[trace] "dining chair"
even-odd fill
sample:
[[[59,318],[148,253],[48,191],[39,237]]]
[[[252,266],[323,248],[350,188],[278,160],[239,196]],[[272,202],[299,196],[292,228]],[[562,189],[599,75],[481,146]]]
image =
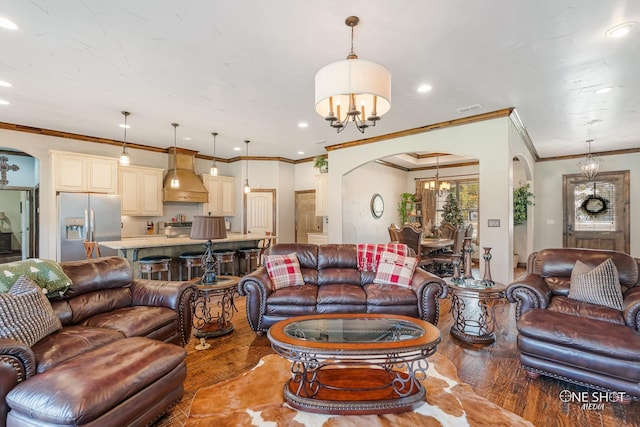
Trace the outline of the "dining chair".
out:
[[[388,229],[390,240],[390,242],[399,242],[399,234],[400,228],[395,225],[395,223],[391,223]]]
[[[447,223],[442,223],[438,228],[438,233],[440,238],[446,239],[450,239],[453,238],[453,234],[456,229],[456,227],[451,224]]]
[[[453,265],[454,255],[459,255],[461,263],[463,261],[462,252],[466,229],[463,225],[459,227],[454,229],[453,236],[454,243],[450,252],[441,252],[431,253],[422,257],[423,262],[422,265],[428,271],[442,277],[452,276],[453,272]]]

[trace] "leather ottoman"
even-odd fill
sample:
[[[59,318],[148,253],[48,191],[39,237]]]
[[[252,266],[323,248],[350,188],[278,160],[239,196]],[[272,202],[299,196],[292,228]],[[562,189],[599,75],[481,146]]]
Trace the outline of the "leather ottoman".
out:
[[[16,386],[7,396],[7,402],[11,409],[7,417],[7,426],[39,426],[144,426],[150,424],[183,397],[183,382],[186,376],[185,351],[182,347],[141,337],[133,337],[115,341],[71,359]]]

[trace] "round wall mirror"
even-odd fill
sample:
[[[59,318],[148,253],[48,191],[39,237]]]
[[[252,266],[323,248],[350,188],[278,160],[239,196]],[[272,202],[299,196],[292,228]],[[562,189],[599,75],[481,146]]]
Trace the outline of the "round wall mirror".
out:
[[[384,202],[382,196],[377,193],[372,196],[371,203],[371,212],[373,217],[377,219],[381,217],[384,211]]]

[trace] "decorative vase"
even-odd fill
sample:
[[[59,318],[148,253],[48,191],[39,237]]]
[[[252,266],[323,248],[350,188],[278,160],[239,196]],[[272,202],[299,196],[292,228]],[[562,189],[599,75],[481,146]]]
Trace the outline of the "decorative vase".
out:
[[[491,277],[490,266],[490,261],[492,257],[491,252],[490,254],[491,248],[489,247],[483,247],[484,251],[483,258],[485,262],[484,268],[483,281],[484,283],[489,285],[494,283],[493,282]]]
[[[464,240],[463,253],[464,251],[464,274],[463,279],[473,279],[472,268],[472,262],[471,257],[473,250],[471,242],[472,238],[470,237],[465,237]]]

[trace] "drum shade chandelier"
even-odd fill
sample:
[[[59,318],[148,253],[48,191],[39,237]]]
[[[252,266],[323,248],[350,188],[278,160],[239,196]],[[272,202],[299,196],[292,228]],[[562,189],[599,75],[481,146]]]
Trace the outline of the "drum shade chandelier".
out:
[[[594,140],[587,140],[588,146],[588,153],[584,160],[578,164],[580,168],[583,175],[589,180],[591,180],[595,178],[599,170],[600,165],[602,161],[592,155],[591,150],[591,144]]]
[[[123,123],[124,133],[122,151],[120,155],[119,161],[120,165],[127,166],[130,164],[130,155],[127,151],[126,147],[127,131],[128,126],[127,121],[128,116],[132,113],[126,111],[121,111],[121,113],[124,117],[124,125]]]
[[[331,127],[335,128],[338,133],[345,129],[349,122],[353,122],[359,131],[363,134],[367,127],[376,125],[382,116],[390,110],[391,75],[388,69],[379,64],[359,59],[353,48],[353,40],[354,28],[359,22],[359,17],[351,16],[345,19],[345,24],[351,28],[351,49],[346,59],[326,65],[317,72],[315,78],[315,104],[317,113],[324,117]]]

